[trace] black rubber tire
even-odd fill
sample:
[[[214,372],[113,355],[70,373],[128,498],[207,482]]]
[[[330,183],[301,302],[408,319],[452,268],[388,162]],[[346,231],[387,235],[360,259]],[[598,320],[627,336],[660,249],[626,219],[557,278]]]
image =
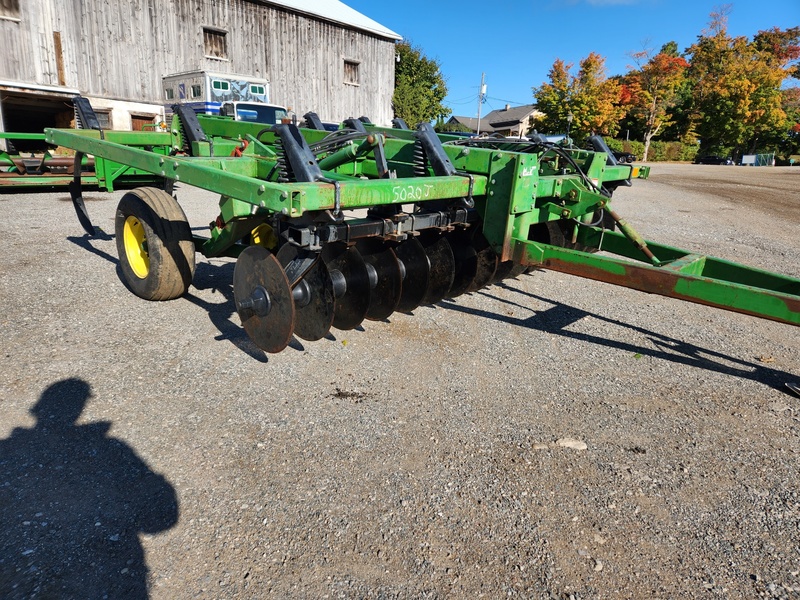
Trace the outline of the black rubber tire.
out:
[[[175,199],[164,191],[156,188],[142,187],[126,193],[121,199],[117,208],[115,220],[116,243],[122,272],[125,281],[133,293],[146,300],[160,301],[175,299],[185,294],[191,284],[195,269],[195,249],[189,224],[184,212]],[[138,264],[139,275],[135,270],[128,253],[131,241],[130,235],[126,249],[125,224],[130,217],[141,224],[139,231],[143,235],[148,265]]]

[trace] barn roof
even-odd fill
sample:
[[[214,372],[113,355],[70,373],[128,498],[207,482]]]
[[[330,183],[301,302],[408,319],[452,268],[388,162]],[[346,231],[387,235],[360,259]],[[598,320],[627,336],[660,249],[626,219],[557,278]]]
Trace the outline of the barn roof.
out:
[[[400,35],[337,0],[264,0],[266,3],[281,6],[294,11],[317,17],[371,33],[377,36],[395,40],[403,39]]]

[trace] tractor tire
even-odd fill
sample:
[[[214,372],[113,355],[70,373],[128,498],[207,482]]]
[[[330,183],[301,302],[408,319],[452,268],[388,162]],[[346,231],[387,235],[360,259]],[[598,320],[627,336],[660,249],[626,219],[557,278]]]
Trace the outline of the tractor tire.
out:
[[[146,300],[160,301],[175,299],[185,294],[191,284],[195,269],[195,250],[189,223],[181,207],[171,195],[160,189],[143,187],[127,193],[122,197],[117,208],[115,220],[116,243],[122,272],[125,281],[133,293]]]

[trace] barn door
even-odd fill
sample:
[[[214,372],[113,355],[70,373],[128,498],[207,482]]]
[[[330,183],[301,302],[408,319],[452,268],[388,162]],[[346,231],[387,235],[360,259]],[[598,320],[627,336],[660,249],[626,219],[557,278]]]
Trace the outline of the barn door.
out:
[[[152,126],[154,122],[154,117],[145,115],[131,115],[132,131],[141,131],[145,129],[152,130]]]

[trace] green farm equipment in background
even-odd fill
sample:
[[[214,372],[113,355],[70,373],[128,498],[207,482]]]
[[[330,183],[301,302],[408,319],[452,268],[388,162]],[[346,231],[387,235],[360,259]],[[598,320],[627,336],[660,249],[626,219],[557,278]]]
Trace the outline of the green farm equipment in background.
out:
[[[167,132],[114,132],[92,127],[77,130],[47,129],[47,142],[74,150],[76,162],[88,155],[146,172],[166,181],[165,189],[142,187],[124,194],[116,212],[116,240],[123,277],[134,294],[151,301],[182,297],[192,283],[196,251],[206,257],[237,257],[232,284],[236,308],[246,332],[265,352],[281,352],[295,335],[304,340],[321,340],[332,328],[353,329],[365,319],[383,320],[395,311],[408,311],[474,290],[534,268],[546,268],[800,326],[800,280],[644,241],[611,207],[612,191],[647,176],[647,168],[617,163],[601,138],[592,139],[592,150],[560,146],[541,139],[519,140],[436,135],[427,123],[409,131],[401,121],[393,128],[374,127],[367,119],[347,119],[336,132],[325,129],[310,112],[302,128],[290,123],[268,126],[197,114],[175,105],[175,116]],[[219,213],[204,236],[195,235],[168,183],[179,182],[220,194]],[[95,232],[81,196],[78,174],[70,189],[82,226],[92,236]]]
[[[45,141],[45,134],[0,132],[0,138],[11,143],[11,151],[0,151],[0,190],[14,191],[24,188],[56,188],[68,186],[73,180],[77,168],[84,186],[96,187],[102,191],[110,192],[117,188],[145,185],[160,185],[163,180],[153,174],[99,157],[83,157],[79,165],[75,165],[74,156],[54,154],[52,149],[34,153],[14,153],[14,140],[24,140]],[[137,142],[145,142],[146,138],[138,135]]]
[[[80,174],[81,184],[110,192],[117,188],[147,185],[163,185],[163,179],[151,173],[101,157],[83,156],[77,164],[72,154],[55,154],[56,148],[47,144],[44,133],[0,132],[0,140],[5,140],[6,150],[0,150],[0,191],[15,191],[20,189],[53,188],[67,187],[74,182],[76,173]],[[139,132],[129,143],[158,152],[169,151],[166,147],[151,144],[150,132]],[[76,121],[83,126],[80,116],[81,112],[87,113],[84,118],[88,121],[92,116],[91,107],[85,99],[78,97],[76,101]],[[35,152],[16,152],[16,145],[21,142],[35,145],[39,150]],[[96,115],[90,125],[97,124]],[[158,144],[164,138],[158,137]]]

